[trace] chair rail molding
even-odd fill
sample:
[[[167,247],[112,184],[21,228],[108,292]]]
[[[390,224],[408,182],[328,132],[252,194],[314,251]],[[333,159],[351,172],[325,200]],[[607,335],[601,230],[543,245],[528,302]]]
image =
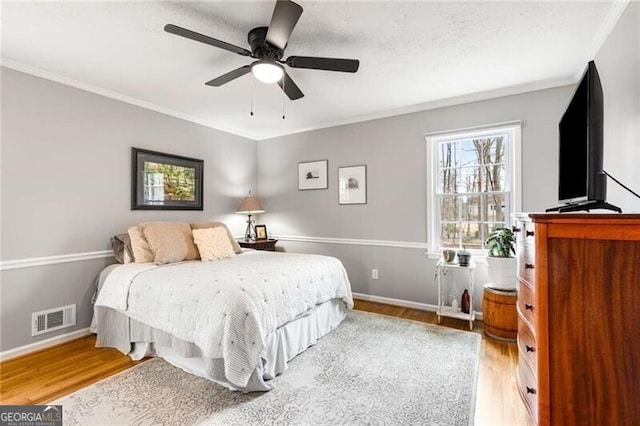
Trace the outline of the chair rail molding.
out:
[[[336,238],[300,236],[295,236],[275,235],[271,237],[279,240],[280,241],[301,242],[318,243],[331,244],[354,245],[369,246],[390,247],[426,250],[428,246],[426,242],[414,242],[385,240],[361,239]]]
[[[113,250],[104,250],[102,251],[98,251],[88,252],[42,257],[28,258],[12,260],[0,261],[0,271],[7,270],[49,265],[81,261],[105,258],[113,257]]]

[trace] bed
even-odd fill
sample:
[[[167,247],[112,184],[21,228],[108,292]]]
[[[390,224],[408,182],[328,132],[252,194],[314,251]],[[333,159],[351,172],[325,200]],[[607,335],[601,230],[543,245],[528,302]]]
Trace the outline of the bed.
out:
[[[151,356],[158,356],[190,373],[212,380],[230,389],[241,391],[266,391],[272,388],[272,379],[286,370],[289,361],[339,325],[353,305],[351,289],[345,268],[339,260],[330,256],[245,250],[231,258],[209,262],[190,260],[157,265],[153,262],[117,264],[106,267],[99,276],[91,331],[97,334],[96,346],[116,348],[135,359]]]

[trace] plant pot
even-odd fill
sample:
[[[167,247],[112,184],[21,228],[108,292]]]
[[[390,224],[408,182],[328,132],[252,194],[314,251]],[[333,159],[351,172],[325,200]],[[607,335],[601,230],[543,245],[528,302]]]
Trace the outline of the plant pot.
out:
[[[471,253],[463,251],[459,251],[457,254],[459,266],[469,266],[471,257]]]
[[[506,290],[512,290],[516,288],[517,282],[517,259],[514,257],[495,257],[487,256],[487,269],[491,288]]]

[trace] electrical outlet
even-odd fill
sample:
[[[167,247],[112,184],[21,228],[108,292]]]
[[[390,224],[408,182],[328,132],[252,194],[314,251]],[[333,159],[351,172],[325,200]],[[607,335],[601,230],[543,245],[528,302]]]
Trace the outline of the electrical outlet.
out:
[[[379,278],[378,269],[372,269],[371,274],[372,279],[377,280]]]

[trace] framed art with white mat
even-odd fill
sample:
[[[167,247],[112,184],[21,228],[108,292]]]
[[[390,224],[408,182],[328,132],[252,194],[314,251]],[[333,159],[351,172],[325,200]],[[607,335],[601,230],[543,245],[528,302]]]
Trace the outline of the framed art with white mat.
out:
[[[328,160],[319,160],[321,161],[304,162],[298,163],[298,189],[301,190],[328,189]]]
[[[359,166],[338,167],[339,189],[339,204],[367,204],[366,173],[366,165],[357,165]]]

